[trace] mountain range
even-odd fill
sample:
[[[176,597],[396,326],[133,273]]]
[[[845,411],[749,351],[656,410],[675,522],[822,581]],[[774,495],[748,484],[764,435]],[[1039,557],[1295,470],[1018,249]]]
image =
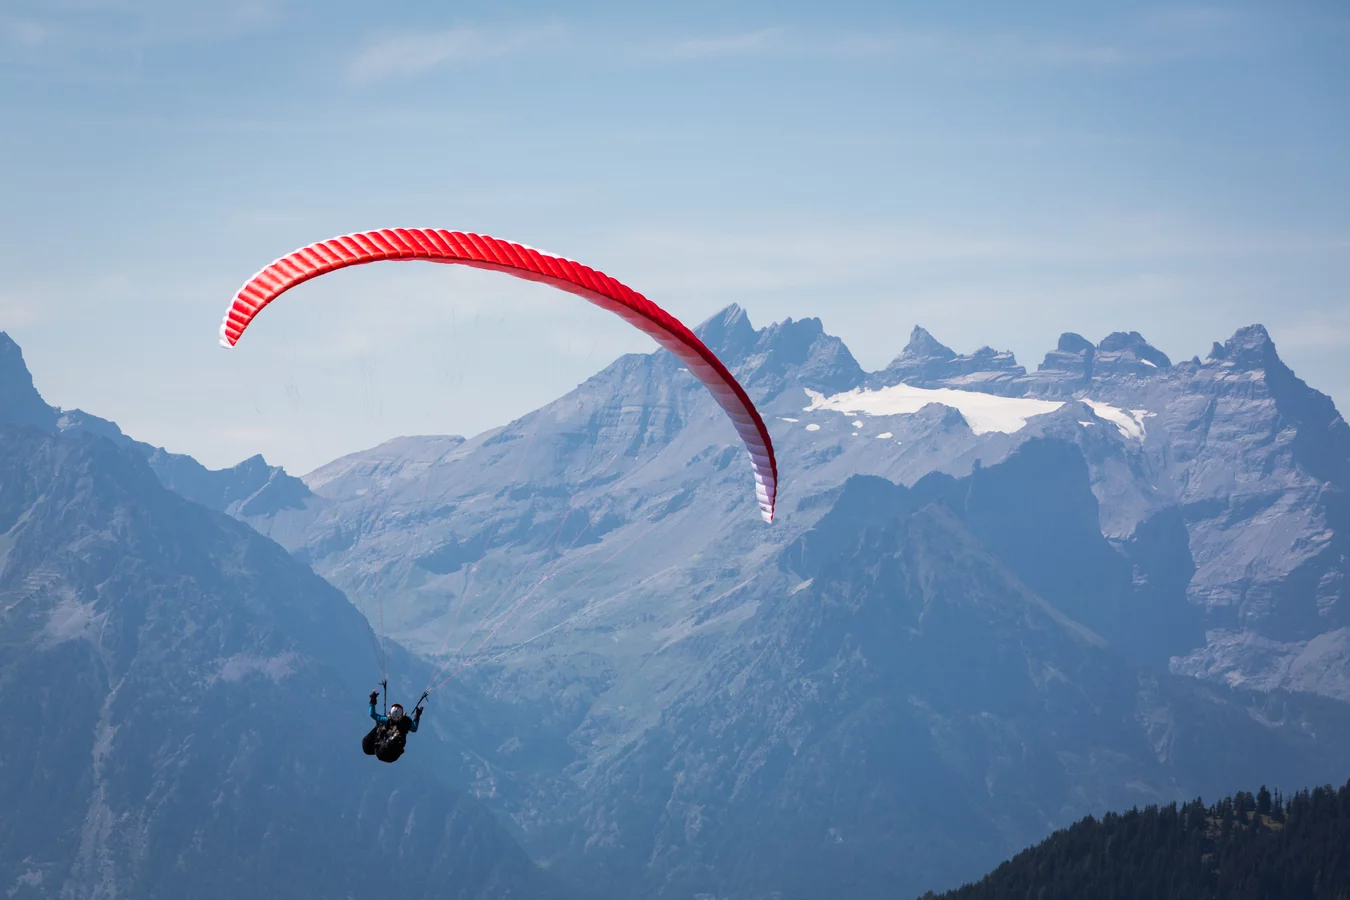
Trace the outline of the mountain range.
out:
[[[760,524],[742,449],[704,389],[665,352],[626,356],[547,406],[482,436],[400,438],[295,478],[257,458],[220,472],[131,439],[97,416],[48,408],[9,361],[0,376],[2,417],[65,441],[98,442],[196,505],[241,520],[346,594],[374,626],[415,655],[402,662],[432,684],[437,740],[425,742],[424,763],[439,779],[485,803],[550,875],[618,897],[890,897],[957,885],[1083,814],[1216,792],[1233,783],[1343,781],[1350,686],[1343,593],[1350,431],[1328,398],[1296,379],[1259,325],[1244,329],[1200,359],[1174,363],[1135,332],[1113,334],[1096,344],[1067,333],[1034,373],[989,347],[962,357],[919,328],[892,364],[869,374],[815,318],[756,328],[733,306],[698,328],[766,414],[782,470],[778,522]]]

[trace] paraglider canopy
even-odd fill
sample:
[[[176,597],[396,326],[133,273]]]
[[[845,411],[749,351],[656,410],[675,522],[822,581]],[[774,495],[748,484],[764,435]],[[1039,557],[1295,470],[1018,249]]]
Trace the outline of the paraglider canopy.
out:
[[[309,245],[279,259],[260,271],[241,288],[221,324],[221,346],[234,347],[260,310],[294,286],[337,269],[381,261],[426,261],[494,270],[568,291],[619,315],[670,351],[704,384],[732,422],[750,456],[759,508],[766,523],[773,521],[777,482],[776,460],[770,436],[760,414],[729,370],[687,326],[648,299],[607,275],[576,262],[522,245],[488,236],[435,229],[384,229],[347,235]]]

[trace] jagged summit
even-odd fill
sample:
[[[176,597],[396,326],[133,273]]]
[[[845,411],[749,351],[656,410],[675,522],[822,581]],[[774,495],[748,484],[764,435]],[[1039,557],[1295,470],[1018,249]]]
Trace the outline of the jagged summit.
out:
[[[916,325],[912,331],[908,343],[897,360],[920,360],[931,359],[950,360],[957,356],[956,352],[936,340],[931,333],[921,326]]]
[[[1070,332],[1062,333],[1057,344],[1057,352],[1078,353],[1096,350],[1093,344],[1081,335]]]
[[[1250,385],[1246,373],[1259,373],[1279,416],[1278,424],[1269,427],[1292,430],[1296,436],[1290,447],[1294,459],[1316,477],[1331,482],[1342,492],[1350,487],[1350,426],[1337,409],[1332,398],[1312,388],[1296,375],[1279,356],[1274,342],[1263,325],[1255,324],[1240,328],[1223,344],[1216,343],[1200,371],[1219,385]],[[1333,502],[1337,521],[1350,521],[1350,506],[1338,499]],[[1340,595],[1340,582],[1327,581],[1320,589],[1328,596]],[[1349,666],[1346,681],[1350,682]]]
[[[1070,384],[1090,380],[1096,348],[1090,341],[1076,333],[1067,332],[1060,335],[1056,349],[1047,353],[1035,376],[1040,381],[1062,381]]]
[[[716,354],[729,363],[743,359],[755,345],[757,334],[745,309],[734,302],[693,328],[694,333]]]
[[[56,427],[57,413],[41,397],[35,387],[19,346],[7,333],[0,331],[0,423],[36,427],[50,432]]]
[[[1278,356],[1275,345],[1266,328],[1258,323],[1240,328],[1223,345],[1215,341],[1208,358],[1215,361],[1232,363],[1243,369],[1267,368],[1274,364],[1283,365]]]
[[[1047,353],[1035,372],[1028,374],[1016,361],[1012,353],[985,346],[970,354],[957,354],[922,327],[916,325],[904,350],[885,368],[868,379],[874,385],[886,386],[900,383],[927,388],[952,388],[1013,396],[1026,394],[1064,396],[1096,381],[1108,381],[1116,377],[1153,378],[1175,372],[1172,360],[1137,331],[1115,331],[1095,343],[1075,332],[1062,332],[1055,349]],[[1224,343],[1215,342],[1207,360],[1211,364],[1229,364],[1245,370],[1287,371],[1266,329],[1259,324],[1243,327]],[[1199,359],[1185,365],[1188,372],[1200,365]]]
[[[1149,363],[1158,368],[1166,368],[1171,366],[1171,361],[1163,352],[1154,347],[1137,331],[1129,332],[1113,332],[1098,344],[1097,349],[1100,354],[1114,353],[1123,354],[1129,353],[1139,360]]]
[[[842,340],[826,332],[819,318],[789,319],[769,326],[760,332],[753,359],[754,369],[748,380],[753,384],[762,384],[771,379],[776,392],[793,380],[813,389],[832,393],[851,389],[863,381],[865,374]]]
[[[1094,381],[1116,377],[1151,378],[1173,371],[1172,360],[1137,331],[1115,331],[1095,344],[1080,334],[1065,331],[1034,373],[1029,374],[1010,351],[1000,351],[986,345],[970,354],[959,354],[921,326],[915,325],[902,352],[881,372],[864,373],[841,340],[826,333],[820,319],[785,320],[756,331],[744,309],[734,303],[700,325],[696,331],[748,384],[770,376],[782,380],[795,365],[817,369],[812,389],[843,390],[857,386],[886,387],[901,383],[929,389],[950,388],[1008,396],[1069,394]],[[1216,344],[1211,359],[1251,365],[1277,358],[1264,328],[1250,325],[1224,345]]]
[[[1137,331],[1111,333],[1098,344],[1092,357],[1090,378],[1114,375],[1150,376],[1171,368],[1171,361],[1165,354],[1155,348]]]
[[[1111,333],[1095,346],[1081,335],[1069,331],[1061,335],[1055,350],[1048,353],[1031,380],[1037,383],[1070,385],[1089,382],[1093,379],[1115,375],[1148,376],[1170,369],[1172,364],[1166,354],[1154,347],[1137,331]]]
[[[744,309],[736,304],[731,304],[693,330],[747,385],[755,385],[760,389],[759,398],[776,395],[792,379],[812,389],[833,392],[847,390],[860,384],[865,374],[841,339],[826,333],[820,318],[786,319],[756,330]]]
[[[1010,392],[1016,379],[1026,373],[1010,351],[999,351],[985,345],[970,355],[959,355],[936,339],[924,328],[916,326],[911,333],[909,342],[901,353],[883,370],[875,374],[873,381],[882,386],[904,383],[915,387],[949,387],[1001,394]]]

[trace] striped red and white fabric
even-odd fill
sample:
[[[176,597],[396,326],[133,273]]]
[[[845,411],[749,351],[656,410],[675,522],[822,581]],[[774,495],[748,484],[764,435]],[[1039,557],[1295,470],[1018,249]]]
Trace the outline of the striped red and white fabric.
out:
[[[749,454],[756,484],[757,500],[765,522],[773,521],[778,477],[772,441],[760,414],[729,370],[688,327],[642,295],[610,277],[587,266],[515,243],[483,235],[435,229],[383,229],[346,235],[315,243],[282,257],[261,270],[242,287],[227,312],[220,329],[222,347],[233,347],[260,311],[290,288],[336,269],[382,261],[424,261],[500,271],[513,276],[550,285],[578,295],[600,307],[616,313],[673,353],[707,388],[732,421]]]

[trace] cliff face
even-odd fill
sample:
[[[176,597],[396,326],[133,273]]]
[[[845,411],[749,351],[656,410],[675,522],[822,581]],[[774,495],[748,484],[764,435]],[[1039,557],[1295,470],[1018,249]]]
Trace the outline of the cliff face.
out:
[[[1190,678],[1141,671],[1045,598],[1074,596],[1074,588],[1093,583],[1128,604],[1129,566],[1109,550],[1091,517],[1065,515],[1090,495],[1086,467],[1070,445],[1030,442],[1004,463],[960,480],[935,475],[906,490],[877,478],[852,478],[815,526],[786,549],[778,565],[711,603],[681,641],[655,652],[646,669],[668,673],[679,663],[696,666],[654,727],[584,773],[586,790],[576,798],[580,834],[561,864],[610,872],[618,890],[663,897],[715,894],[741,897],[903,896],[972,878],[1045,832],[1088,811],[1184,799],[1222,784],[1220,773],[1277,780],[1337,776],[1346,768],[1336,745],[1350,730],[1350,711],[1336,701],[1212,688]],[[1031,508],[1016,488],[1049,468],[1063,473],[1047,483],[1073,496]],[[743,624],[715,637],[718,621],[739,616]],[[690,646],[701,642],[705,657],[693,662]]]

